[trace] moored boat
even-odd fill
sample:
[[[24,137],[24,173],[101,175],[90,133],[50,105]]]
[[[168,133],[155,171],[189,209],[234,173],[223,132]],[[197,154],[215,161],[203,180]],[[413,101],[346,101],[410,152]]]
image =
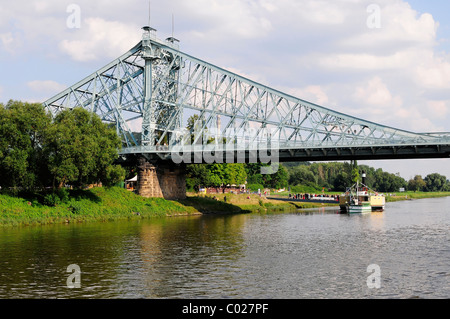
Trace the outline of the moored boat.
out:
[[[385,205],[385,199],[384,195],[371,190],[365,185],[358,182],[350,188],[347,188],[346,193],[340,196],[340,205],[341,211],[349,213],[368,213],[372,211],[384,211]]]
[[[348,213],[352,214],[353,213],[370,213],[372,210],[372,206],[371,208],[370,202],[365,201],[363,202],[359,201],[357,198],[353,198],[348,205],[347,209]]]

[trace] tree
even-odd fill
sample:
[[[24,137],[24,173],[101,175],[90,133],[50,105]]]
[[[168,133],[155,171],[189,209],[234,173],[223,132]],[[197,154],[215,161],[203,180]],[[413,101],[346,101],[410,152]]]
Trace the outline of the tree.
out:
[[[107,187],[111,187],[116,185],[120,182],[124,180],[126,172],[124,168],[122,166],[118,165],[108,165],[104,171],[100,174],[100,178],[99,178],[102,183],[103,186]]]
[[[356,161],[352,161],[351,179],[351,182],[354,184],[358,182],[360,178],[360,176],[357,161],[355,160]]]
[[[188,164],[186,170],[186,183],[187,189],[194,189],[198,191],[200,187],[205,187],[210,186],[210,173],[206,165],[202,164]]]
[[[10,100],[6,106],[0,105],[0,186],[5,187],[10,187],[17,190],[18,187],[27,190],[43,186],[48,177],[48,173],[46,169],[46,161],[43,154],[44,141],[47,129],[51,123],[51,117],[41,104],[20,102]]]
[[[283,165],[279,164],[278,168],[275,173],[263,175],[263,179],[265,179],[265,187],[279,189],[287,187],[289,185],[288,178],[288,173],[286,169]]]
[[[423,180],[421,175],[416,175],[414,178],[414,179],[409,180],[408,183],[407,189],[414,192],[419,191],[423,191],[426,187],[426,182]]]
[[[46,145],[46,152],[49,164],[48,163],[49,170],[53,178],[53,187],[60,187],[66,184],[71,184],[77,187],[81,188],[89,184],[100,182],[110,185],[124,178],[125,170],[112,166],[113,161],[117,158],[119,149],[121,142],[115,131],[107,126],[97,115],[81,108],[75,108],[71,110],[65,110],[61,112],[55,117],[53,125],[47,130]]]
[[[344,191],[349,187],[348,182],[348,177],[346,173],[344,172],[343,172],[339,174],[338,175],[334,180],[333,184],[334,190],[339,191]]]
[[[222,186],[225,184],[224,177],[224,164],[214,163],[215,164],[210,164],[207,166],[209,171],[210,176],[209,181],[209,185],[206,186],[218,187]]]
[[[191,141],[189,142],[193,143],[197,137],[198,139],[197,144],[208,144],[213,142],[214,138],[210,137],[207,141],[203,141],[203,140],[208,134],[208,129],[209,128],[205,127],[202,132],[203,125],[204,126],[206,121],[202,116],[201,120],[198,114],[193,114],[195,115],[190,116],[187,121],[187,128],[191,133]],[[202,133],[202,136],[196,136],[201,133]]]
[[[261,167],[264,165],[261,163],[249,163],[244,165],[247,177],[247,183],[250,184],[254,184],[263,185],[264,183],[263,177],[261,173]]]
[[[400,188],[406,188],[407,184],[407,182],[401,177],[397,174],[391,174],[387,172],[383,172],[380,168],[375,171],[375,179],[376,181],[374,186],[377,191],[384,192],[394,192],[399,191]]]
[[[311,184],[309,183],[317,184],[317,180],[315,176],[311,171],[309,167],[304,165],[302,165],[292,169],[289,173],[289,177],[288,181],[290,185],[292,185]]]
[[[245,184],[247,177],[247,175],[243,164],[235,164],[232,163],[228,164],[223,164],[223,184],[226,185],[240,185]]]
[[[430,192],[432,192],[443,191],[446,187],[447,182],[447,178],[444,176],[437,173],[433,173],[425,177],[424,182],[425,180],[426,186],[426,190]]]

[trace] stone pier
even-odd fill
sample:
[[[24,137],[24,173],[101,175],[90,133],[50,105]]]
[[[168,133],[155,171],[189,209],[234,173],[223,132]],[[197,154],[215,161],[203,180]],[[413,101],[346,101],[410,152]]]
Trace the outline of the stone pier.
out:
[[[166,199],[182,199],[186,198],[186,187],[185,170],[183,166],[177,166],[173,163],[152,163],[143,158],[142,157],[139,161],[138,171],[137,194],[144,197],[158,197]]]

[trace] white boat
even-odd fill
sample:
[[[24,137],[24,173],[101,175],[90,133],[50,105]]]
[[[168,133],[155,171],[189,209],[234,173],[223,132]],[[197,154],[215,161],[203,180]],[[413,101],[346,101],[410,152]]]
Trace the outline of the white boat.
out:
[[[352,214],[353,213],[368,213],[372,212],[372,207],[370,203],[370,202],[365,201],[361,201],[356,197],[351,198],[351,199],[347,209],[348,213]]]
[[[358,181],[353,187],[347,189],[346,193],[340,197],[340,206],[342,211],[352,214],[353,213],[368,213],[372,211],[383,211],[385,204],[385,200],[384,196],[377,193],[371,192],[366,185],[362,184],[360,185]]]

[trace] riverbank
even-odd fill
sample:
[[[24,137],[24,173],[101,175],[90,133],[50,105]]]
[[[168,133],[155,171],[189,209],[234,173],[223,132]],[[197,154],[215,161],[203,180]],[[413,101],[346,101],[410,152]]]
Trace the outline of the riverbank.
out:
[[[450,197],[450,192],[417,192],[407,191],[409,192],[395,193],[388,193],[384,194],[386,202],[392,202],[408,200],[413,200],[429,198]],[[277,197],[281,200],[288,201],[288,192],[283,193],[272,196],[273,197]],[[340,195],[341,193],[332,192],[334,193],[325,193],[325,195],[329,195],[331,196],[336,195]],[[337,202],[336,205],[331,205],[334,206],[339,205]]]
[[[272,213],[296,211],[300,209],[308,209],[329,206],[338,206],[338,203],[332,204],[328,204],[308,202],[299,202],[292,200],[280,200],[270,197],[261,196],[254,194],[213,194],[198,196],[194,193],[190,193],[186,201],[179,201],[186,204],[190,202],[201,203],[205,205],[203,213],[217,213],[217,205],[226,204],[230,205],[230,213]]]
[[[450,192],[403,192],[405,193],[390,194],[386,194],[386,202],[391,202],[407,200],[413,200],[429,198],[450,197]]]
[[[23,198],[0,194],[0,226],[16,226],[88,222],[93,221],[109,221],[163,217],[209,214],[277,213],[293,212],[298,210],[339,205],[337,203],[329,204],[270,199],[253,194],[249,195],[226,194],[199,196],[195,194],[189,194],[185,200],[172,201],[159,198],[144,198],[122,188],[112,187],[114,188],[94,188],[90,190],[78,191],[70,191],[67,199],[53,206],[44,205],[37,195],[29,196]],[[386,196],[386,202],[450,196],[450,192],[429,193],[411,192],[393,196]]]
[[[0,193],[0,226],[19,226],[86,222],[97,221],[110,221],[191,215],[210,214],[230,214],[287,212],[299,209],[321,207],[321,204],[284,202],[266,199],[257,195],[242,195],[230,194],[214,196],[199,196],[190,193],[185,200],[172,201],[159,198],[144,198],[122,188],[112,187],[114,188],[96,188],[80,191],[69,191],[69,197],[53,206],[44,205],[40,195],[35,194],[23,197],[14,197]]]
[[[199,214],[195,208],[183,205],[175,201],[170,201],[159,198],[144,198],[126,190],[121,188],[114,187],[112,188],[94,188],[90,190],[76,191],[70,191],[68,199],[54,206],[49,206],[42,204],[38,195],[30,196],[26,198],[21,198],[0,194],[0,226],[8,226],[65,223],[74,223],[94,221],[111,221],[125,219],[132,219]]]

